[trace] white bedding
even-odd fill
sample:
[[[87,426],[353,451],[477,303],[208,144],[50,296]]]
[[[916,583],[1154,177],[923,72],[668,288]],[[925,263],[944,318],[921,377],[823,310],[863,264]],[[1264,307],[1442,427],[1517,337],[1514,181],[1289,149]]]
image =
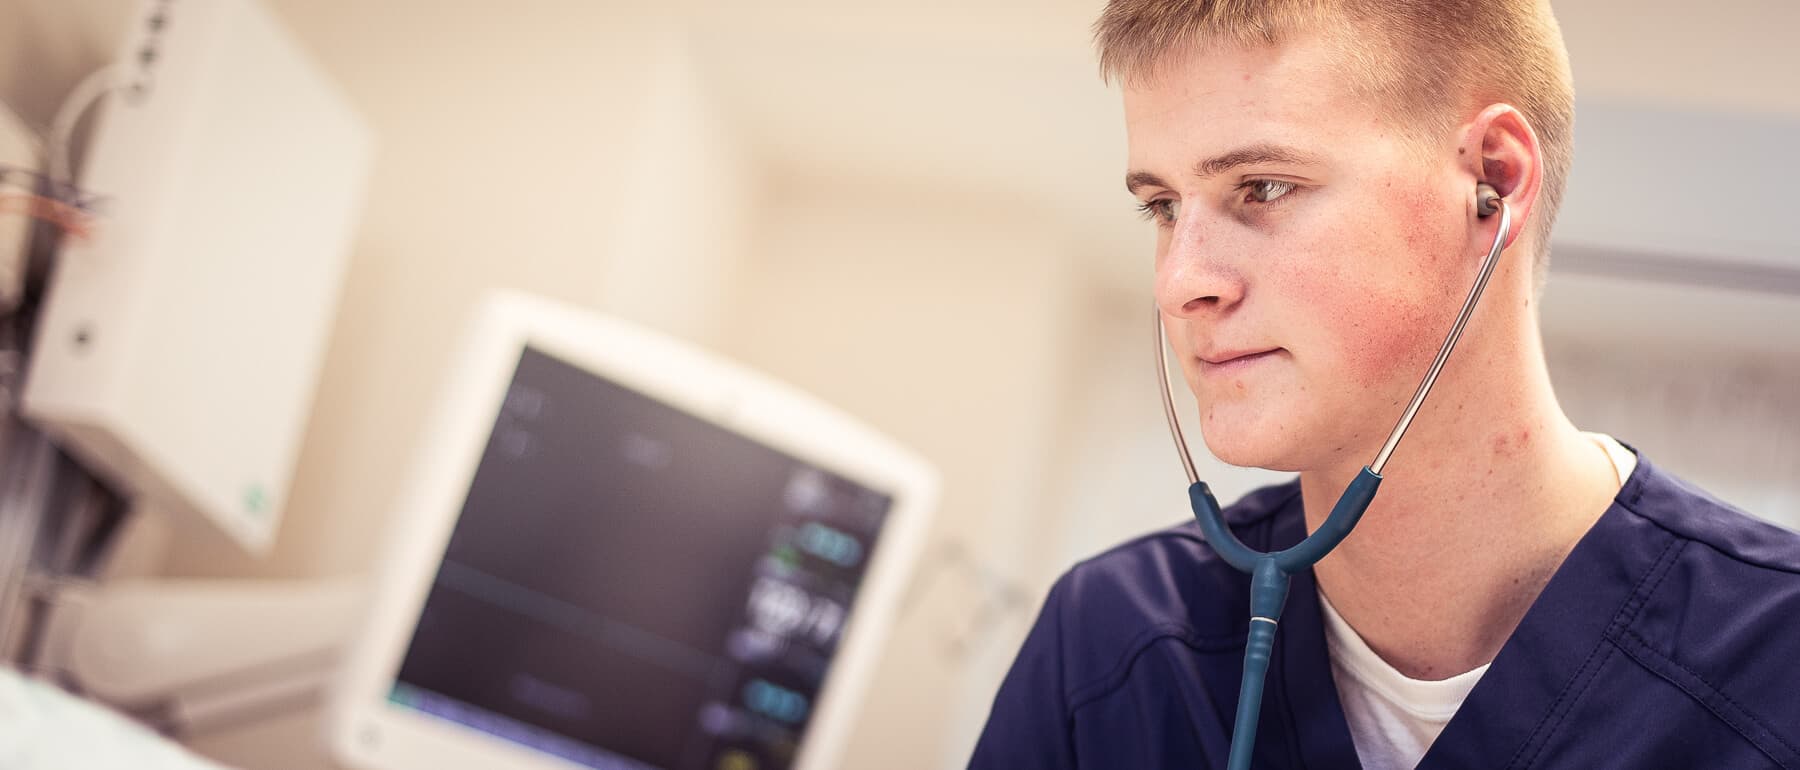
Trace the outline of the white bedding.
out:
[[[30,679],[8,667],[0,666],[0,770],[224,770],[222,765],[195,756],[178,745],[104,707],[65,692],[50,684]]]

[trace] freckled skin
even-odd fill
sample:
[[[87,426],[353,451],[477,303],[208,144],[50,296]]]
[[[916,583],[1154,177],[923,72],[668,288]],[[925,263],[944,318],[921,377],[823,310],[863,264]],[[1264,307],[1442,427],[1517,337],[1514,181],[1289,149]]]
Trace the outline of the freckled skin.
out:
[[[1427,164],[1404,143],[1388,112],[1357,97],[1328,47],[1301,39],[1274,49],[1221,49],[1173,54],[1161,76],[1125,89],[1131,169],[1153,172],[1170,186],[1140,191],[1140,198],[1179,199],[1177,221],[1158,228],[1156,294],[1187,381],[1201,405],[1202,435],[1212,453],[1233,464],[1292,470],[1340,461],[1342,452],[1372,455],[1429,364],[1475,273],[1481,255],[1466,254],[1467,192],[1452,163]],[[1257,142],[1290,146],[1320,158],[1319,164],[1259,163],[1205,179],[1191,172],[1194,162]],[[1286,351],[1228,378],[1201,376],[1198,357],[1212,351],[1270,348]],[[1260,177],[1293,182],[1299,186],[1269,205],[1252,207],[1238,186]]]

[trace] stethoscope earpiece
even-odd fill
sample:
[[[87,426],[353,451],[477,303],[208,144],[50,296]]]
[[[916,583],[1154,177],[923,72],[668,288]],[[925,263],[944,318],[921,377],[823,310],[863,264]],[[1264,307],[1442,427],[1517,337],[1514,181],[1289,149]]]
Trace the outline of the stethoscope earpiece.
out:
[[[1477,200],[1476,207],[1478,215],[1482,217],[1490,216],[1498,211],[1498,202],[1502,196],[1490,185],[1484,182],[1477,184],[1476,189]]]

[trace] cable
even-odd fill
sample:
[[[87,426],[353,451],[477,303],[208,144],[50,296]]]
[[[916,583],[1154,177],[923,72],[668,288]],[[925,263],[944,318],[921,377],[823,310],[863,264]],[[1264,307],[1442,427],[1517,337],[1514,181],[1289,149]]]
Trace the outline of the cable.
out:
[[[0,214],[19,212],[30,218],[44,221],[56,226],[66,234],[77,239],[85,239],[92,233],[90,216],[79,208],[65,201],[41,195],[0,191]]]
[[[70,168],[71,145],[75,130],[86,111],[101,98],[116,89],[118,72],[113,66],[107,66],[94,71],[79,81],[60,106],[52,123],[46,141],[47,160],[49,175],[53,183],[73,187],[74,183]]]
[[[0,100],[0,194],[15,186],[25,193],[39,193],[45,189],[35,171],[43,156],[43,140],[10,105]],[[16,229],[13,223],[0,224],[0,315],[9,314],[16,308],[24,294],[29,261],[31,225]],[[20,167],[9,163],[26,164]]]

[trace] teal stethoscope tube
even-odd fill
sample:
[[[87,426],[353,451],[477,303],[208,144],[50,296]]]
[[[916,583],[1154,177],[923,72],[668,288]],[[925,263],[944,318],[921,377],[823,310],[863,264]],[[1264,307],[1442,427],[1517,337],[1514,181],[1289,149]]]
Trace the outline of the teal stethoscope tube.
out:
[[[1166,417],[1188,479],[1190,504],[1206,540],[1227,564],[1251,575],[1250,617],[1243,672],[1227,769],[1248,770],[1255,739],[1262,693],[1279,619],[1286,600],[1292,575],[1310,568],[1345,539],[1370,505],[1383,479],[1381,473],[1455,347],[1494,270],[1511,229],[1510,208],[1488,184],[1477,187],[1477,211],[1483,218],[1497,211],[1501,215],[1492,246],[1481,266],[1474,285],[1428,372],[1376,458],[1351,481],[1319,528],[1299,543],[1276,553],[1262,553],[1243,545],[1227,526],[1221,509],[1207,485],[1199,480],[1174,408],[1168,380],[1164,330],[1160,306],[1155,311],[1156,351],[1159,383]]]

